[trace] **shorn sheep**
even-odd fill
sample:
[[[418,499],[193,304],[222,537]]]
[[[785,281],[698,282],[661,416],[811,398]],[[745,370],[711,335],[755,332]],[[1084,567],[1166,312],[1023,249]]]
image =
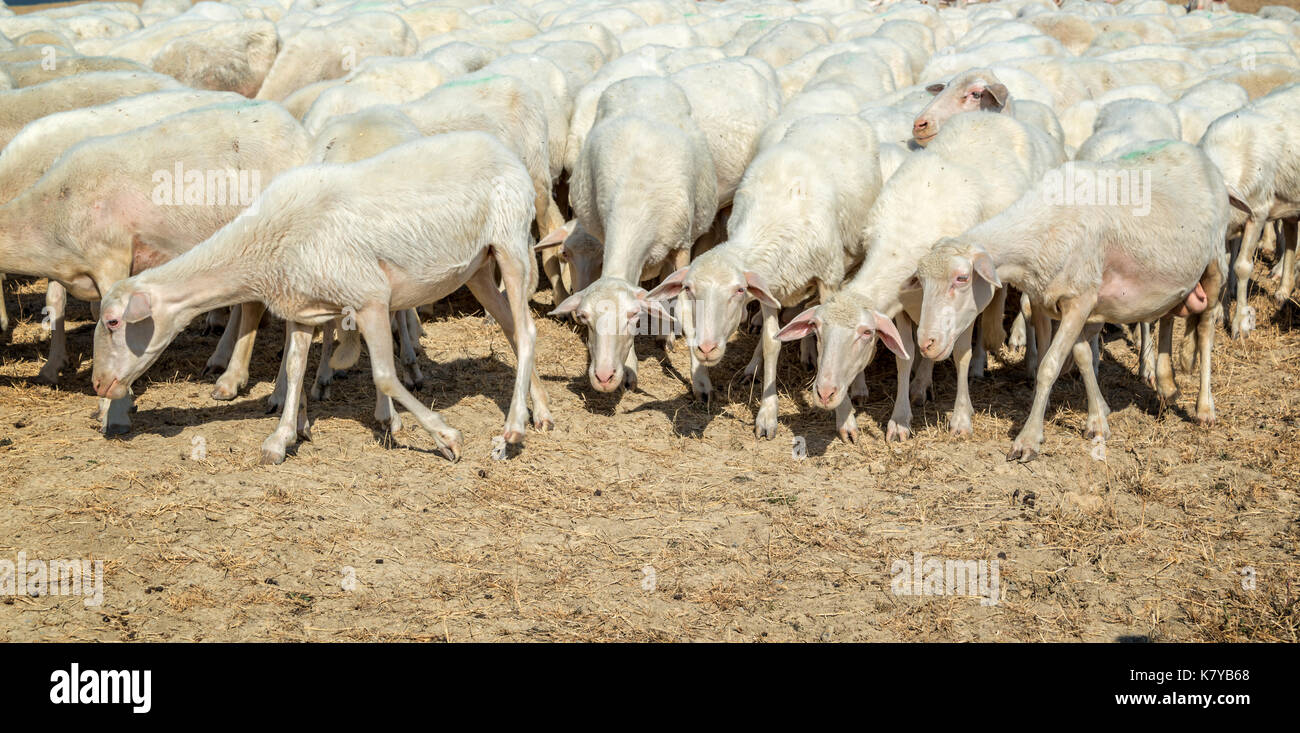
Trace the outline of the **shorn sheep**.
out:
[[[1089,342],[1105,323],[1161,322],[1156,388],[1163,402],[1171,402],[1177,394],[1170,355],[1173,317],[1190,316],[1188,332],[1195,330],[1201,370],[1196,419],[1212,425],[1216,416],[1210,388],[1210,357],[1218,311],[1217,299],[1228,269],[1223,240],[1229,206],[1220,171],[1197,147],[1169,139],[1124,153],[1116,160],[1098,163],[1072,162],[1048,174],[1007,210],[962,234],[939,241],[919,263],[917,282],[923,295],[917,349],[929,359],[945,358],[990,298],[990,289],[1012,284],[1032,299],[1036,320],[1049,316],[1061,322],[1040,360],[1030,416],[1015,440],[1007,459],[1027,461],[1037,458],[1043,442],[1044,418],[1051,390],[1069,351],[1084,380],[1088,398],[1087,438],[1104,440],[1109,434],[1107,406],[1096,379]]]
[[[691,376],[695,397],[707,400],[713,391],[706,368],[721,362],[728,338],[744,318],[747,303],[756,299],[762,307],[763,325],[760,349],[763,369],[762,400],[754,430],[759,437],[774,438],[777,425],[776,369],[781,344],[776,338],[780,308],[797,306],[811,295],[819,296],[839,287],[848,272],[864,257],[862,233],[870,207],[881,187],[881,177],[876,137],[871,127],[861,118],[838,115],[812,115],[794,122],[779,142],[762,151],[748,169],[737,192],[727,227],[728,241],[701,255],[689,267],[676,271],[648,296],[653,299],[679,298],[679,303],[690,299],[693,320],[683,324],[695,332],[688,342],[701,368]],[[747,372],[753,374],[759,364],[752,362]]]
[[[847,442],[856,442],[858,431],[853,411],[842,406],[851,385],[873,358],[878,337],[894,353],[897,364],[897,387],[894,409],[886,430],[886,440],[906,440],[911,432],[912,323],[919,317],[919,303],[902,292],[921,258],[940,237],[956,235],[1006,208],[1043,173],[1062,162],[1059,144],[1034,128],[1004,114],[973,112],[953,116],[925,149],[912,154],[886,183],[867,217],[866,258],[854,277],[823,303],[798,315],[777,334],[779,340],[795,340],[815,332],[819,339],[820,352],[814,390],[817,406],[836,410],[838,435]],[[967,378],[972,359],[971,324],[966,324],[957,350],[958,390],[950,425],[953,434],[969,434],[972,413]],[[928,385],[929,364],[915,387],[919,393]],[[1000,329],[983,334],[991,342],[1001,343]]]
[[[491,136],[477,132],[459,132],[415,140],[358,163],[305,165],[283,174],[263,192],[248,215],[237,218],[194,249],[164,265],[115,284],[105,295],[96,329],[93,381],[97,394],[120,399],[189,321],[207,310],[257,299],[289,323],[285,365],[285,402],[278,426],[262,445],[262,462],[279,464],[298,437],[310,437],[303,391],[307,354],[314,328],[351,311],[369,350],[375,388],[408,409],[450,461],[460,458],[463,436],[403,387],[394,367],[389,313],[441,299],[465,284],[500,324],[517,355],[516,380],[502,438],[513,445],[524,440],[531,386],[533,424],[541,430],[553,426],[544,389],[533,372],[535,332],[527,301],[536,282],[528,223],[533,219],[532,181],[517,157]],[[494,264],[501,274],[504,293],[494,283]]]
[[[672,319],[660,303],[649,298],[639,282],[657,274],[667,265],[680,269],[688,263],[693,243],[709,230],[717,210],[717,184],[707,140],[691,117],[691,106],[681,88],[673,82],[659,77],[635,77],[612,84],[602,95],[594,127],[585,142],[571,184],[571,199],[580,225],[602,244],[602,277],[558,304],[552,315],[571,315],[588,330],[589,380],[596,390],[609,393],[621,387],[635,390],[637,363],[632,339],[648,317],[660,324]],[[692,373],[697,369],[692,351]]]

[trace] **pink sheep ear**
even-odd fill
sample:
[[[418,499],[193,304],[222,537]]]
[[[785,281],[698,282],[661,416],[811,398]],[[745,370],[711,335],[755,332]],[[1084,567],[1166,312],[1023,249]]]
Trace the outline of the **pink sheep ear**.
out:
[[[902,344],[901,336],[894,323],[889,317],[878,311],[873,313],[876,334],[884,345],[897,356],[908,361],[910,357]]]
[[[987,84],[981,96],[981,109],[999,112],[1005,108],[1009,93],[1007,87],[1001,83]]]
[[[757,273],[750,271],[746,271],[745,276],[748,293],[763,305],[770,308],[776,309],[780,309],[780,303],[771,293],[762,277]]]
[[[797,316],[776,334],[776,340],[784,342],[798,340],[815,331],[817,327],[817,320],[815,316],[815,308],[809,308]]]
[[[123,314],[122,319],[129,323],[136,323],[152,316],[152,309],[150,299],[147,293],[140,291],[136,291],[131,295]]]
[[[973,254],[971,259],[973,271],[995,288],[1001,288],[1002,284],[996,272],[996,266],[989,254],[981,250]]]
[[[689,273],[689,267],[683,267],[672,273],[666,278],[656,287],[648,293],[647,298],[654,301],[667,300],[677,297],[683,288],[684,277]]]

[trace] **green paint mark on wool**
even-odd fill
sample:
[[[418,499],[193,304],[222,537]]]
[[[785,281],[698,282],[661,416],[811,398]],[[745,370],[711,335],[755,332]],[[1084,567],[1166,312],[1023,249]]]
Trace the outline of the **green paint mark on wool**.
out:
[[[1122,160],[1130,161],[1142,156],[1157,152],[1175,142],[1171,140],[1166,140],[1150,147],[1135,151],[1122,156],[1121,157]]]
[[[472,86],[482,84],[502,78],[502,75],[496,74],[470,79],[455,80],[443,83],[442,87],[447,87]]]

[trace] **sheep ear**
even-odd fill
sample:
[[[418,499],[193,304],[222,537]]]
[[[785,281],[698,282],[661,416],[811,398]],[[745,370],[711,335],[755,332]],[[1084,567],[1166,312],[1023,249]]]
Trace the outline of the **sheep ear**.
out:
[[[983,251],[977,251],[971,256],[972,270],[984,280],[996,288],[1003,287],[996,271],[996,266],[990,255]]]
[[[647,298],[655,301],[668,300],[677,297],[683,288],[683,282],[685,277],[689,271],[689,267],[683,267],[674,272],[667,277],[656,287],[648,293]]]
[[[775,309],[780,308],[780,303],[769,291],[763,278],[757,273],[750,271],[746,271],[745,276],[748,293],[763,305]]]
[[[897,356],[905,361],[911,358],[901,343],[901,336],[892,319],[878,311],[873,312],[875,323],[875,332],[884,345]]]
[[[1252,215],[1250,208],[1245,202],[1244,196],[1240,195],[1231,184],[1226,184],[1227,194],[1230,205],[1244,212],[1248,215]]]
[[[904,284],[900,289],[900,294],[922,290],[923,286],[919,276],[914,273]]]
[[[946,87],[946,83],[936,83],[930,85],[926,87],[926,91],[933,95],[936,95],[942,91]]]
[[[643,288],[636,293],[639,308],[650,315],[657,318],[670,327],[676,325],[676,320],[661,301],[650,298],[650,295]]]
[[[981,109],[995,111],[1001,111],[1005,108],[1009,93],[1007,87],[1001,83],[987,84],[981,97]]]
[[[815,308],[809,308],[797,316],[776,334],[775,338],[779,341],[786,342],[800,339],[815,331],[817,324],[815,316]]]
[[[540,251],[548,248],[562,245],[571,233],[577,220],[570,220],[570,221],[550,232],[540,241],[534,247],[534,251]]]
[[[137,291],[132,293],[123,314],[123,320],[129,323],[136,323],[152,316],[152,309],[150,299],[147,293],[142,291]]]
[[[565,315],[573,313],[580,305],[583,297],[581,293],[575,293],[564,300],[553,310],[547,315]]]

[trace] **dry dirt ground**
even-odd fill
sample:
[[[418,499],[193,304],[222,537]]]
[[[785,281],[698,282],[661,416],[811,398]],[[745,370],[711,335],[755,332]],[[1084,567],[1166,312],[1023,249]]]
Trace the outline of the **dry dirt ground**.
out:
[[[1193,423],[1195,379],[1179,375],[1185,394],[1166,412],[1136,375],[1133,350],[1118,332],[1108,334],[1100,377],[1113,412],[1104,463],[1083,436],[1085,391],[1075,375],[1063,377],[1054,394],[1043,457],[1024,466],[1002,458],[1031,401],[1019,355],[1009,354],[973,387],[974,438],[950,439],[945,425],[955,386],[951,365],[936,367],[938,398],[917,411],[913,441],[886,445],[880,428],[890,413],[894,365],[883,356],[869,370],[870,397],[858,413],[865,440],[853,446],[836,439],[830,414],[814,409],[803,395],[810,378],[790,346],[781,373],[781,432],[775,441],[753,438],[754,389],[738,373],[755,337],[739,335],[714,373],[719,395],[710,409],[690,401],[684,344],[667,354],[647,339],[641,348],[641,388],[633,394],[598,395],[585,383],[583,342],[571,325],[544,317],[550,292],[537,293],[540,371],[551,395],[557,426],[552,434],[529,433],[524,449],[504,462],[490,458],[491,438],[501,431],[514,361],[502,334],[463,291],[439,306],[424,328],[426,386],[418,393],[467,435],[465,457],[450,465],[413,423],[385,444],[370,424],[374,391],[363,359],[327,401],[310,404],[315,438],[279,467],[258,466],[259,446],[276,421],[262,408],[277,369],[282,330],[276,321],[263,326],[256,349],[251,392],[225,404],[212,401],[200,372],[217,339],[191,326],[142,380],[132,435],[106,441],[91,418],[89,307],[69,305],[73,365],[58,390],[33,384],[46,338],[39,321],[44,282],[7,282],[10,312],[24,314],[0,355],[0,558],[99,558],[106,566],[104,605],[93,609],[71,596],[0,597],[0,640],[506,640],[933,641],[1298,640],[1300,337],[1294,303],[1278,311],[1266,282],[1253,298],[1262,326],[1247,342],[1218,341],[1214,385],[1220,424],[1208,430]],[[995,607],[966,596],[900,596],[891,592],[894,562],[924,558],[999,561],[1001,598]],[[792,457],[794,435],[806,439],[807,458]],[[207,457],[192,458],[201,438]]]

